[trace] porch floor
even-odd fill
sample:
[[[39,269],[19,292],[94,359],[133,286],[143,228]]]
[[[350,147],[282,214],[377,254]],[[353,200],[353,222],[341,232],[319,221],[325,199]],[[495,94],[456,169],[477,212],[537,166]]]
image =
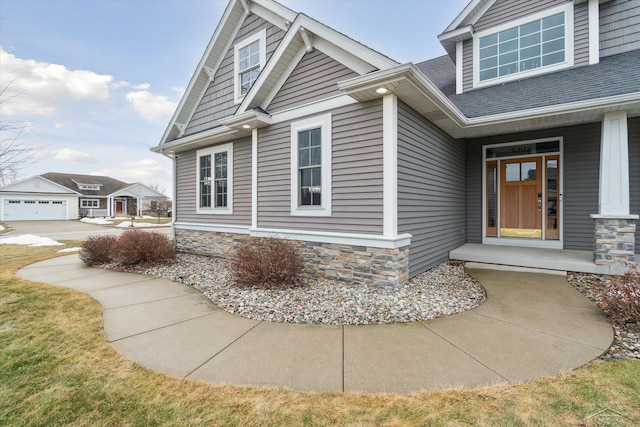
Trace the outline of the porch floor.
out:
[[[623,274],[625,269],[619,266],[597,265],[593,262],[593,253],[589,251],[548,249],[490,245],[467,243],[449,252],[449,259],[512,267],[521,267],[564,272],[570,271],[575,272],[603,274]]]

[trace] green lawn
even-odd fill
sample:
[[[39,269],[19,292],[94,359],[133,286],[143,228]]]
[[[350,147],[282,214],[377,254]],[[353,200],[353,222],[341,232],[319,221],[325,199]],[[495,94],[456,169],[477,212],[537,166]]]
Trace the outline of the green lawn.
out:
[[[640,361],[605,362],[597,361],[576,371],[519,385],[499,386],[417,393],[408,396],[328,393],[321,394],[229,386],[217,386],[172,377],[143,368],[120,355],[105,341],[102,327],[101,306],[89,296],[69,289],[25,281],[16,277],[15,272],[21,266],[56,255],[60,247],[32,247],[0,245],[0,426],[44,426],[63,425],[86,426],[197,426],[201,425],[274,426],[306,425],[395,426],[415,425],[452,426],[472,425],[523,426],[597,425],[635,426],[640,424]],[[79,242],[65,242],[70,246],[78,246]]]

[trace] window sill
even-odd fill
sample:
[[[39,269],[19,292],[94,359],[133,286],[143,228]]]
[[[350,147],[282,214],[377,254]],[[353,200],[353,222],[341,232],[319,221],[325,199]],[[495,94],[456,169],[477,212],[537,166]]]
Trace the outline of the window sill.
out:
[[[298,208],[291,210],[291,216],[314,217],[331,217],[331,211],[325,208]]]

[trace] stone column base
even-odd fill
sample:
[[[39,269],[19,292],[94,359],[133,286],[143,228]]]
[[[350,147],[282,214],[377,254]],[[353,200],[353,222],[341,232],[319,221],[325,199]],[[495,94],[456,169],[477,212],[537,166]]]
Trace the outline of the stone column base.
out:
[[[600,265],[607,265],[620,264],[628,262],[635,262],[635,238],[636,226],[635,222],[640,217],[637,215],[608,215],[592,214],[591,217],[594,221],[594,263]]]

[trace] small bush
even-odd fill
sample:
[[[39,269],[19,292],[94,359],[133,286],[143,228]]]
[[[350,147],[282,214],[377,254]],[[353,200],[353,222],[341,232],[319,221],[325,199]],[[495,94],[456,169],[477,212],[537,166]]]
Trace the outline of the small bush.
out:
[[[138,230],[127,230],[121,234],[113,248],[112,258],[116,262],[124,266],[128,266],[138,264],[145,262],[158,262],[170,260],[176,258],[176,251],[173,242],[167,236],[157,233]]]
[[[624,325],[630,323],[640,323],[640,268],[636,265],[631,265],[625,275],[611,277],[602,291],[602,301],[600,305],[603,310],[613,322],[620,325]]]
[[[89,236],[82,244],[79,256],[83,262],[89,265],[97,265],[112,262],[112,250],[117,240],[117,236]]]
[[[281,288],[298,285],[304,266],[304,261],[297,244],[291,241],[274,238],[253,238],[237,246],[235,256],[231,264],[231,271],[237,284],[244,286],[256,286]]]

